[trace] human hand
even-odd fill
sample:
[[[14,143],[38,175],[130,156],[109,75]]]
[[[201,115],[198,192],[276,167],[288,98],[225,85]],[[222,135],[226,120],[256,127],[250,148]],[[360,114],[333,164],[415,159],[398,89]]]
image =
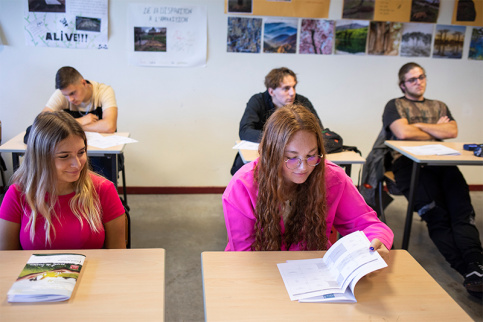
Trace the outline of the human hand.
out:
[[[442,116],[437,122],[437,124],[442,124],[451,122],[450,121],[450,120],[448,116]]]
[[[376,238],[372,240],[370,247],[371,250],[376,251],[380,254],[383,259],[386,259],[389,254],[389,250],[386,247],[379,239]]]
[[[93,123],[98,121],[98,117],[95,114],[89,113],[88,114],[82,117],[77,119],[78,121],[81,125],[85,125]]]

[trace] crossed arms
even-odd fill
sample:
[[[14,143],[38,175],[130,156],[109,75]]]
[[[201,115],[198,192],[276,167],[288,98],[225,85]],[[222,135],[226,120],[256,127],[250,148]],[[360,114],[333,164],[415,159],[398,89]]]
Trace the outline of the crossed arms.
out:
[[[438,139],[440,140],[453,138],[457,137],[458,130],[456,121],[450,119],[446,116],[442,116],[436,124],[422,123],[417,123],[409,124],[407,118],[401,118],[391,123],[390,129],[397,138],[401,140],[431,140]]]

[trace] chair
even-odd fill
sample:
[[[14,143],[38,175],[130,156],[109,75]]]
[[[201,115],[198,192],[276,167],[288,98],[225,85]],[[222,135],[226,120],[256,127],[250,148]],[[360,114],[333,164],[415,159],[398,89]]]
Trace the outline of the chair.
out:
[[[397,189],[393,172],[389,170],[390,171],[385,171],[383,178],[378,183],[375,190],[375,205],[376,209],[375,210],[382,222],[386,222],[386,219],[384,211],[387,206],[391,203],[393,199],[390,195],[402,195],[402,193]],[[384,184],[386,185],[386,189],[384,188]]]

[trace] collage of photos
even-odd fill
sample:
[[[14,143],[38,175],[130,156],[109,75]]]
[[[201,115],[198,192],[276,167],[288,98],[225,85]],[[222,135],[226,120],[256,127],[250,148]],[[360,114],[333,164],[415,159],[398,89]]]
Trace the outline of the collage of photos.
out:
[[[291,17],[264,17],[228,16],[227,52],[299,54],[330,55],[369,55],[463,59],[466,29],[471,28],[471,41],[465,41],[469,47],[468,60],[483,60],[483,27],[460,25],[442,25],[436,24],[439,13],[440,0],[392,0],[391,5],[398,11],[402,6],[410,4],[408,21],[399,22],[389,21],[373,21],[377,0],[344,0],[341,20],[295,18]],[[476,15],[474,7],[468,7],[464,1],[458,1],[455,6],[455,16],[458,21],[475,21]],[[253,7],[253,0],[228,0],[228,13],[250,13]]]

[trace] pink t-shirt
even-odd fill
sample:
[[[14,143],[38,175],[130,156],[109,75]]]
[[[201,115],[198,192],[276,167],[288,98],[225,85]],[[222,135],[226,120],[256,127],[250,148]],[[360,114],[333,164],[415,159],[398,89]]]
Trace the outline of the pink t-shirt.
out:
[[[27,228],[30,212],[30,208],[27,206],[27,215],[22,208],[22,204],[27,205],[24,197],[15,184],[10,186],[3,200],[0,210],[0,218],[9,221],[21,224],[20,235],[20,242],[22,249],[27,250],[56,249],[99,249],[103,247],[105,238],[105,232],[103,228],[99,233],[94,233],[85,219],[81,229],[81,224],[70,208],[69,202],[75,193],[59,196],[55,208],[57,215],[57,219],[53,219],[53,225],[55,229],[55,235],[51,233],[51,244],[45,244],[45,231],[44,226],[45,220],[42,216],[38,216],[38,221],[36,225],[36,233],[33,243],[30,239],[29,228]],[[99,196],[102,214],[102,221],[104,224],[124,214],[125,211],[113,183],[94,174],[90,174],[97,192]]]
[[[327,237],[329,237],[332,226],[343,236],[358,230],[363,231],[370,241],[377,238],[390,250],[393,242],[393,233],[391,229],[377,218],[377,214],[367,204],[343,169],[326,159],[325,165],[326,169],[325,176],[327,203]],[[254,224],[256,220],[255,213],[258,191],[258,186],[254,179],[254,168],[259,161],[257,160],[245,165],[233,176],[222,197],[225,221],[228,235],[228,242],[225,251],[245,251],[250,250],[255,238]],[[291,245],[289,250],[294,251],[301,250],[301,245]],[[284,230],[283,219],[280,223],[283,235]],[[284,244],[281,250],[286,250]]]

